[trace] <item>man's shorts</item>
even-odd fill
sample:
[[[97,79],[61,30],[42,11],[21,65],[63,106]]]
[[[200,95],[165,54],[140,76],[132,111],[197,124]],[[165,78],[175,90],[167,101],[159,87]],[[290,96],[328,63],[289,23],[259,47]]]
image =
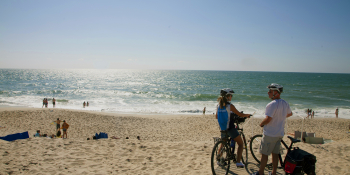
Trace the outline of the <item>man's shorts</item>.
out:
[[[63,127],[63,131],[66,132],[68,130],[64,128]]]
[[[239,136],[239,134],[237,130],[238,129],[232,128],[228,130],[228,135],[232,138],[234,139],[235,138],[238,136]],[[225,132],[221,132],[221,138],[225,138],[226,137],[226,133]]]
[[[260,149],[260,153],[266,155],[270,155],[271,153],[278,154],[279,154],[281,143],[281,141],[282,137],[272,137],[265,135],[263,135],[261,142]]]

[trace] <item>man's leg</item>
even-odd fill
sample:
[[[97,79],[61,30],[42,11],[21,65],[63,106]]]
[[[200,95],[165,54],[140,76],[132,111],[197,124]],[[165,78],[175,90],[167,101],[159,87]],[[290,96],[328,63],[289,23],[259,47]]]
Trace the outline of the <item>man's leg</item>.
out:
[[[276,154],[272,153],[272,160],[273,168],[272,175],[276,175],[278,163],[278,154]]]
[[[262,157],[260,163],[259,175],[263,175],[264,174],[264,170],[267,164],[268,159],[268,155],[262,154]]]

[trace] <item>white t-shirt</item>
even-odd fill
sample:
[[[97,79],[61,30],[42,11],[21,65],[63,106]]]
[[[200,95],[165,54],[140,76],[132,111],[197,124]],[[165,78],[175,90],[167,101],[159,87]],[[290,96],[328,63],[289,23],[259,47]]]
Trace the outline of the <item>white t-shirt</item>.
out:
[[[284,135],[284,131],[285,121],[287,117],[286,116],[291,113],[291,110],[289,105],[285,100],[281,99],[276,99],[267,104],[266,108],[265,115],[271,117],[272,119],[269,123],[264,126],[263,134],[272,137],[283,137]]]

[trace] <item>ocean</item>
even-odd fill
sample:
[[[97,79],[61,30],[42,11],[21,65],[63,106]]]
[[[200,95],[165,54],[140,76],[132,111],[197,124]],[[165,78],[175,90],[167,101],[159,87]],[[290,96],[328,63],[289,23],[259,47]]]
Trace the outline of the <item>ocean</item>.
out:
[[[265,106],[271,101],[268,97],[266,87],[271,83],[277,83],[285,86],[281,97],[289,103],[295,116],[305,117],[307,108],[315,110],[315,118],[335,118],[335,109],[339,107],[339,118],[350,118],[350,74],[310,73],[275,72],[214,71],[166,70],[100,70],[96,69],[86,70],[81,69],[77,70],[49,70],[11,69],[0,69],[0,106],[18,106],[42,108],[42,99],[49,98],[49,108],[53,108],[51,99],[56,98],[56,108],[73,109],[92,111],[100,111],[116,113],[146,114],[192,114],[201,115],[204,107],[206,107],[206,115],[215,113],[220,90],[224,88],[230,88],[234,90],[232,102],[238,110],[247,113],[255,113],[255,117],[264,117]],[[89,107],[83,108],[83,101],[90,103]]]

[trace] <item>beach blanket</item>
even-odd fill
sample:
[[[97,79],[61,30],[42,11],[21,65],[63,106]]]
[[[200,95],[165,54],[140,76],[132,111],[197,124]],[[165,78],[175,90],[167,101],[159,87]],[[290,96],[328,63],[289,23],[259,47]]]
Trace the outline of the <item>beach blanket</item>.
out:
[[[27,130],[26,132],[13,134],[8,135],[4,137],[0,137],[0,139],[8,141],[13,141],[19,139],[25,139],[29,138],[29,135]]]

